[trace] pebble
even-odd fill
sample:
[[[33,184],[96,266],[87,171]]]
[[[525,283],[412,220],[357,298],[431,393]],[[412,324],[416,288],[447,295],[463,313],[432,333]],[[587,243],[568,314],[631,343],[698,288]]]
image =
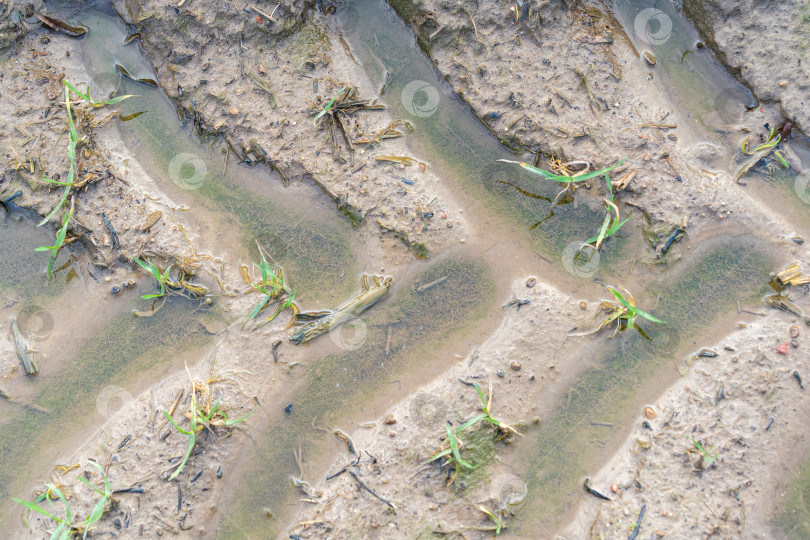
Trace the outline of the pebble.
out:
[[[587,307],[587,302],[583,301],[582,300],[579,304],[580,309],[584,311],[587,310],[588,306]]]
[[[799,328],[794,325],[790,327],[790,337],[794,339],[798,337],[799,335]]]
[[[642,55],[649,65],[656,65],[656,59],[653,53],[649,51],[643,51]]]
[[[512,361],[510,364],[511,369],[512,369],[515,371],[520,371],[522,367],[521,364],[515,361]]]
[[[397,421],[393,414],[388,414],[390,415],[387,415],[383,423],[387,425],[391,425],[396,424]]]
[[[537,279],[533,277],[530,277],[526,282],[526,286],[529,288],[531,288],[535,286],[537,282]]]
[[[788,351],[788,344],[789,343],[786,342],[779,344],[776,349],[777,353],[784,355],[786,355]]]
[[[293,404],[291,403],[290,403],[284,408],[285,413],[289,414],[291,413],[293,408]]]
[[[111,294],[116,295],[117,295],[121,292],[121,288],[118,286],[113,286],[111,289]]]
[[[498,369],[497,372],[498,377],[503,378],[504,376],[504,371],[500,369]]]
[[[656,411],[651,407],[647,406],[644,410],[644,411],[646,418],[650,419],[654,419],[657,415]]]

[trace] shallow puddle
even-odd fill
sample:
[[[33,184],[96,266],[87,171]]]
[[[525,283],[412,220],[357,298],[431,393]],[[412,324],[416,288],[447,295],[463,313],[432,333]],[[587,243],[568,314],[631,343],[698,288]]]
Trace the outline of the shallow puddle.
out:
[[[333,429],[342,427],[346,432],[358,420],[375,416],[374,403],[382,398],[389,402],[404,387],[412,386],[403,381],[410,374],[441,370],[441,364],[454,361],[446,347],[474,331],[494,296],[495,284],[487,268],[475,260],[451,259],[437,262],[405,284],[397,295],[375,309],[353,328],[331,333],[330,338],[341,340],[345,352],[318,359],[290,393],[291,412],[274,411],[255,447],[256,456],[241,472],[230,497],[226,497],[228,509],[218,532],[220,538],[268,537],[268,529],[279,535],[292,506],[302,495],[291,485],[290,476],[301,476],[293,451],[300,451],[305,467],[305,479],[316,483],[335,456],[346,452],[346,446],[333,435]],[[417,291],[418,286],[432,283],[441,278],[445,280],[427,290]],[[276,519],[268,521],[265,508],[269,508]]]
[[[300,509],[300,493],[290,484],[292,475],[315,483],[346,448],[332,432],[377,416],[386,405],[401,399],[455,361],[451,353],[479,338],[501,317],[502,294],[515,278],[530,273],[580,294],[602,293],[589,279],[596,275],[620,279],[668,325],[643,325],[651,340],[629,332],[614,338],[585,338],[566,355],[596,349],[596,355],[566,360],[567,391],[531,397],[543,423],[503,454],[530,488],[522,518],[513,524],[516,533],[529,537],[553,531],[584,496],[581,479],[609,457],[628,432],[643,400],[652,399],[678,375],[670,366],[702,340],[714,341],[713,327],[727,331],[737,302],[756,302],[767,289],[768,272],[782,262],[763,240],[740,234],[688,239],[689,251],[670,269],[638,263],[651,256],[640,232],[645,218],[631,211],[634,220],[607,243],[591,273],[566,267],[566,249],[599,232],[605,209],[595,196],[576,194],[572,203],[551,208],[558,188],[497,159],[532,160],[532,154],[518,154],[502,146],[439,77],[408,27],[383,0],[354,0],[343,16],[344,37],[370,78],[381,83],[391,76],[382,99],[395,117],[411,121],[416,132],[408,138],[413,153],[451,183],[474,230],[468,243],[428,262],[418,261],[401,271],[389,296],[365,316],[307,346],[307,365],[278,367],[283,387],[249,429],[245,455],[224,477],[218,538],[266,537],[283,533],[287,518]],[[185,215],[208,246],[232,265],[257,259],[257,239],[309,302],[329,305],[355,291],[365,257],[357,231],[313,186],[283,186],[280,178],[265,168],[237,165],[220,142],[203,140],[188,132],[164,92],[125,78],[114,67],[119,62],[135,77],[155,77],[135,44],[123,45],[128,29],[105,7],[81,15],[90,31],[80,43],[94,96],[111,92],[139,95],[122,103],[121,116],[145,113],[117,125],[125,154],[135,157],[155,182],[166,205]],[[25,403],[0,402],[1,496],[23,492],[31,478],[41,478],[61,449],[81,443],[84,435],[110,415],[111,399],[127,400],[187,359],[193,362],[210,339],[199,320],[209,311],[194,302],[174,297],[152,318],[133,317],[134,295],[125,300],[91,299],[92,331],[79,329],[62,358],[58,358],[59,339],[71,339],[62,327],[45,350],[54,362],[39,379],[26,380]],[[730,111],[750,98],[697,43],[697,35],[679,15],[660,3],[678,27],[676,43],[648,44],[660,63],[673,66],[660,74],[695,90],[677,97],[694,110],[696,123],[712,133],[718,131],[716,96],[729,88]],[[52,234],[12,219],[5,222],[0,250],[0,293],[45,306],[59,319],[72,304],[56,301],[68,282],[69,268],[48,284],[41,275],[47,257],[32,250],[52,240]],[[616,1],[617,14],[625,23],[639,14],[638,3]],[[86,287],[71,286],[69,300],[81,298]],[[0,519],[10,520],[9,505],[2,503]],[[590,424],[595,420],[614,424],[612,431]],[[683,57],[681,48],[696,49]]]
[[[537,404],[543,424],[517,447],[512,465],[518,470],[528,470],[525,479],[529,487],[529,497],[523,520],[516,522],[521,531],[550,533],[578,502],[589,496],[582,489],[582,478],[596,472],[616,450],[628,433],[634,418],[641,422],[640,411],[645,400],[652,400],[678,377],[675,365],[682,365],[683,356],[723,336],[706,334],[719,320],[734,321],[738,301],[744,305],[757,302],[768,290],[768,270],[779,263],[772,248],[763,242],[749,236],[722,236],[706,241],[695,253],[694,263],[684,263],[668,277],[652,284],[646,294],[657,299],[656,315],[666,320],[666,325],[643,325],[651,339],[647,340],[636,333],[624,334],[605,342],[594,356],[596,365],[585,370],[565,392],[553,399],[549,409],[548,397],[541,397]],[[611,423],[615,426],[609,429],[591,422]],[[728,324],[720,330],[728,332]]]
[[[615,16],[640,55],[647,51],[654,55],[656,64],[648,67],[649,84],[654,85],[674,106],[682,125],[704,141],[698,144],[723,149],[712,161],[711,169],[726,169],[730,182],[748,157],[740,153],[741,140],[750,135],[749,150],[757,146],[760,136],[767,137],[769,128],[778,128],[765,122],[752,133],[743,133],[738,130],[745,117],[753,114],[764,105],[760,113],[773,105],[758,102],[750,90],[738,83],[715,58],[691,23],[667,0],[648,1],[614,0]],[[804,171],[810,166],[810,152],[806,141],[801,141],[794,135],[793,139],[779,146],[792,166],[787,171],[772,154],[741,179],[752,197],[762,202],[782,219],[802,229],[805,234],[810,233],[810,175]],[[683,137],[683,128],[675,132]],[[684,174],[695,175],[696,170]]]
[[[71,279],[68,288],[64,285],[70,269],[58,272],[50,283],[43,277],[48,255],[32,251],[38,245],[52,243],[54,232],[35,227],[34,221],[12,214],[2,227],[0,288],[12,301],[0,310],[3,330],[8,330],[10,317],[16,317],[22,331],[31,342],[41,372],[35,377],[23,376],[11,344],[7,347],[4,365],[17,367],[2,373],[2,385],[11,398],[0,402],[0,478],[0,525],[5,531],[13,526],[10,520],[18,515],[9,498],[27,492],[34,479],[47,478],[56,458],[68,454],[96,428],[149,384],[150,377],[165,376],[167,370],[179,368],[186,354],[198,351],[210,338],[199,321],[210,309],[199,309],[199,303],[174,296],[156,315],[146,318],[134,317],[132,308],[146,309],[137,292],[119,297],[89,297],[79,277]],[[145,280],[139,284],[148,289],[152,284]],[[74,316],[78,308],[82,316]]]
[[[97,10],[84,14],[81,19],[90,29],[82,44],[84,62],[98,93],[105,96],[113,90],[118,95],[136,95],[120,104],[120,116],[126,117],[142,112],[139,116],[118,124],[118,130],[128,153],[138,160],[163,193],[172,199],[171,203],[192,207],[184,213],[217,254],[225,254],[229,263],[259,261],[256,242],[260,243],[272,262],[282,265],[293,289],[309,301],[331,302],[347,294],[355,286],[355,277],[362,267],[364,258],[358,255],[360,244],[351,223],[313,186],[283,186],[280,176],[264,166],[240,166],[221,141],[202,139],[189,131],[190,126],[180,121],[177,111],[163,91],[128,79],[115,68],[121,63],[134,78],[155,78],[153,71],[135,43],[124,45],[128,30],[117,17]]]

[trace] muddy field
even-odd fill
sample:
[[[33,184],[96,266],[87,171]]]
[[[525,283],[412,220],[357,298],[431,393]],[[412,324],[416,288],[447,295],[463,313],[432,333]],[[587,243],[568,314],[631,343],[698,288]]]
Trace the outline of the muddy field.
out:
[[[806,538],[810,533],[810,461],[805,381],[809,381],[810,269],[804,240],[810,237],[808,54],[805,42],[810,16],[802,2],[539,2],[367,0],[274,2],[99,0],[92,2],[0,2],[0,198],[5,216],[0,244],[0,325],[10,338],[0,342],[1,528],[13,537],[363,538]]]

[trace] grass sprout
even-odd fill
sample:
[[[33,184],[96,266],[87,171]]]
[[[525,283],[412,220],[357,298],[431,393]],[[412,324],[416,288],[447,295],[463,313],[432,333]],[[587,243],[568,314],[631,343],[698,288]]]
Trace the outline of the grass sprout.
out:
[[[790,165],[783,153],[775,148],[782,142],[782,132],[776,128],[771,127],[768,137],[764,143],[749,151],[748,144],[750,137],[745,138],[740,145],[740,149],[743,155],[750,156],[742,165],[735,175],[735,179],[737,182],[751,170],[761,160],[773,153],[779,163],[786,169],[790,169]]]
[[[499,536],[504,526],[504,524],[502,519],[483,505],[479,505],[478,508],[480,511],[487,515],[488,518],[492,521],[494,529],[495,536]]]
[[[704,469],[706,465],[710,465],[716,461],[718,457],[718,453],[714,446],[706,450],[703,445],[698,441],[691,437],[689,437],[698,453],[700,456],[700,460],[698,463],[698,469]],[[714,453],[712,456],[712,451]]]
[[[144,262],[137,258],[132,258],[136,263],[144,269],[151,273],[155,280],[159,288],[159,293],[144,294],[141,298],[145,300],[157,298],[161,298],[167,295],[167,285],[169,282],[169,272],[171,268],[170,264],[163,272],[148,259]]]
[[[31,501],[27,501],[14,498],[12,500],[25,507],[24,521],[29,527],[28,518],[30,512],[36,512],[54,521],[57,525],[50,538],[54,540],[68,540],[76,534],[82,534],[82,539],[86,538],[91,526],[98,522],[111,502],[112,492],[109,481],[102,467],[94,461],[87,462],[97,469],[103,478],[104,487],[103,491],[96,487],[83,475],[79,475],[79,480],[97,493],[100,497],[90,514],[81,522],[73,523],[73,514],[64,493],[56,486],[52,484],[46,484],[46,490]],[[39,505],[46,500],[50,506],[54,496],[61,502],[65,515],[63,519],[44,509]]]
[[[70,92],[72,92],[88,103],[94,108],[99,108],[108,105],[112,105],[133,96],[128,95],[115,97],[101,101],[97,101],[91,98],[89,94],[90,89],[88,84],[87,91],[83,93],[64,80],[65,106],[67,112],[68,132],[68,147],[67,152],[70,163],[69,170],[65,181],[59,181],[47,178],[43,178],[44,181],[64,187],[63,195],[54,208],[39,224],[39,226],[49,222],[53,218],[66,202],[68,198],[72,187],[77,166],[77,150],[80,140],[78,131],[75,123],[71,106]]]
[[[313,121],[313,125],[317,126],[317,123],[320,118],[328,113],[334,103],[343,93],[348,87],[343,87],[338,94],[329,101],[322,111],[319,112],[315,117]]]
[[[206,382],[194,380],[189,371],[192,390],[191,397],[190,410],[184,415],[190,420],[188,429],[182,428],[167,411],[162,412],[168,421],[182,434],[188,437],[187,449],[180,463],[168,480],[173,480],[182,472],[196,444],[198,434],[205,429],[216,436],[216,430],[223,428],[230,431],[233,427],[249,418],[257,409],[252,410],[241,418],[233,419],[229,418],[221,402],[221,396],[212,401],[210,389],[211,384],[222,379],[213,374],[213,367],[212,374]]]
[[[588,172],[589,166],[586,162],[561,163],[558,159],[552,160],[551,171],[547,171],[522,162],[501,159],[497,161],[516,164],[531,172],[549,180],[566,184],[565,188],[557,194],[552,204],[554,207],[576,188],[576,184],[596,177],[603,176],[607,187],[609,198],[603,199],[605,206],[606,214],[599,232],[597,235],[585,241],[576,255],[578,256],[584,249],[590,247],[594,252],[599,250],[605,240],[615,234],[630,218],[621,220],[619,210],[613,201],[614,195],[611,181],[608,173],[624,163],[624,158],[614,165],[599,170]],[[585,169],[579,172],[574,173],[570,168],[573,164],[585,165]],[[519,192],[534,198],[544,198],[515,186]]]
[[[605,317],[592,329],[588,331],[569,335],[578,337],[595,334],[615,322],[616,324],[616,330],[614,335],[624,330],[636,328],[641,335],[648,339],[650,339],[636,323],[637,318],[641,317],[658,324],[668,324],[635,306],[635,298],[626,290],[622,289],[626,296],[622,295],[617,288],[608,286],[606,287],[613,297],[614,300],[604,301],[599,304],[599,311],[605,312]]]
[[[258,328],[272,321],[285,309],[290,308],[293,314],[289,327],[295,320],[295,315],[299,314],[299,309],[295,302],[295,292],[290,289],[286,283],[282,267],[277,267],[273,270],[260,248],[261,261],[258,265],[261,275],[261,279],[253,283],[248,275],[247,268],[243,266],[243,277],[256,290],[264,295],[246,316],[245,323],[257,317],[262,310],[272,301],[279,300],[279,304],[270,316],[255,327]],[[286,295],[286,300],[281,300]]]
[[[454,431],[449,423],[445,424],[447,437],[438,451],[424,463],[427,464],[442,459],[446,460],[445,464],[452,466],[454,472],[448,484],[452,484],[455,480],[459,471],[463,468],[470,470],[477,469],[481,464],[472,464],[462,458],[461,452],[465,446],[459,435],[480,422],[487,422],[496,428],[496,440],[500,442],[512,434],[522,435],[516,429],[491,416],[492,388],[490,387],[488,400],[477,383],[473,383],[481,402],[481,407],[483,414],[478,415],[460,425]]]

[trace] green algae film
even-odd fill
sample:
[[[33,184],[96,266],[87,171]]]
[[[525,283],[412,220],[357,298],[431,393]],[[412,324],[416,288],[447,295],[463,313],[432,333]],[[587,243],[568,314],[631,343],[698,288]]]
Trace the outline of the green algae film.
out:
[[[784,499],[784,509],[772,520],[772,526],[781,533],[778,537],[784,540],[802,540],[810,538],[810,458],[806,458],[801,464]]]
[[[669,323],[664,325],[641,324],[652,339],[647,341],[636,333],[624,334],[605,342],[596,366],[584,371],[565,393],[546,422],[520,445],[518,452],[529,471],[526,480],[530,488],[526,519],[520,525],[532,530],[552,528],[578,498],[583,496],[582,478],[596,470],[608,455],[602,455],[589,441],[595,437],[605,440],[605,432],[589,425],[593,418],[627,426],[629,411],[634,411],[639,391],[648,387],[655,378],[672,377],[670,363],[685,339],[700,335],[712,324],[736,308],[736,302],[757,302],[768,290],[768,269],[777,266],[770,252],[759,240],[742,236],[722,236],[707,241],[694,255],[696,260],[678,273],[652,286],[648,297],[660,299],[654,315]],[[619,430],[613,437],[623,436],[627,432]]]
[[[291,485],[290,476],[299,474],[292,450],[300,446],[307,462],[319,462],[318,458],[327,459],[324,448],[334,442],[334,436],[312,427],[332,426],[358,412],[358,407],[385,391],[385,382],[397,378],[397,374],[416,371],[441,344],[459,336],[481,315],[492,299],[494,285],[485,268],[475,261],[449,260],[435,264],[400,290],[395,300],[375,306],[364,320],[367,331],[365,343],[357,349],[319,359],[294,393],[292,412],[272,426],[255,448],[258,456],[243,471],[227,517],[222,521],[219,538],[263,536],[284,521],[280,515],[301,494]],[[448,275],[447,280],[426,291],[417,292],[414,286],[434,281]],[[263,510],[266,506],[271,508],[277,517],[269,523]],[[390,356],[385,354],[389,326],[392,333]]]
[[[52,297],[64,291],[64,273],[56,272],[54,280],[46,281],[45,271],[50,253],[35,252],[34,249],[41,246],[49,246],[54,244],[54,230],[48,226],[36,227],[36,221],[26,218],[20,213],[3,214],[0,226],[0,291],[17,301],[26,301],[45,296]],[[54,268],[59,268],[67,258],[61,253]]]

